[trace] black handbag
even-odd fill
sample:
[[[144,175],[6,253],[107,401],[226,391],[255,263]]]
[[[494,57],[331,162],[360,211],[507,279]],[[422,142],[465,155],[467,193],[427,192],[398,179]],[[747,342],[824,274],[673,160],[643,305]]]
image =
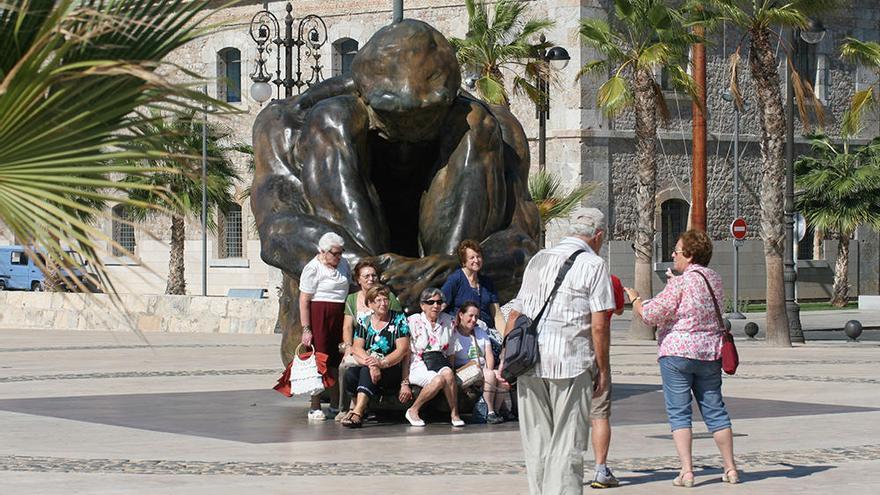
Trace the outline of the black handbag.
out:
[[[539,357],[539,351],[537,327],[544,312],[556,293],[575,260],[585,250],[577,250],[569,257],[560,269],[555,281],[554,286],[540,311],[533,320],[524,314],[520,314],[515,321],[514,327],[505,335],[502,352],[503,360],[502,377],[511,384],[515,383],[516,379],[531,369],[537,364]]]
[[[440,351],[427,351],[422,354],[422,359],[426,367],[430,371],[439,372],[444,367],[450,367],[448,358]]]

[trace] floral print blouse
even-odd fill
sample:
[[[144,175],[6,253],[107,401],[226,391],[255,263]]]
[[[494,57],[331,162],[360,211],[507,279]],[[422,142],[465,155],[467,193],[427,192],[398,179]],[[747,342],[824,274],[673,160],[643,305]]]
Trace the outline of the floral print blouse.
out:
[[[371,315],[366,315],[359,319],[355,331],[354,339],[365,339],[364,348],[367,353],[384,357],[392,353],[396,348],[396,343],[397,339],[410,336],[410,330],[405,315],[401,312],[389,310],[390,322],[382,328],[377,330],[373,328],[372,323]]]
[[[657,326],[658,357],[675,356],[698,360],[713,361],[721,358],[722,337],[724,330],[719,324],[712,298],[704,280],[696,271],[701,272],[709,281],[720,305],[724,299],[723,288],[720,275],[715,271],[697,264],[690,264],[682,275],[671,279],[661,293],[643,304],[643,319],[648,325]]]
[[[453,331],[453,319],[451,315],[441,312],[436,323],[431,323],[424,313],[412,314],[408,319],[409,328],[411,333],[411,366],[422,361],[422,353],[432,351],[439,351],[448,356],[455,351],[450,349],[450,344]]]

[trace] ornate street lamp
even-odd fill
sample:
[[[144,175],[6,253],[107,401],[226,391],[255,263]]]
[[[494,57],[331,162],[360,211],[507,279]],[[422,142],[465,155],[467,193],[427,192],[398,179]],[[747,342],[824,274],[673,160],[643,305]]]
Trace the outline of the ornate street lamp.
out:
[[[327,28],[322,18],[316,15],[307,15],[299,21],[294,35],[294,21],[291,2],[287,2],[286,9],[287,13],[283,21],[283,34],[278,18],[268,10],[268,2],[263,2],[263,10],[254,15],[250,24],[250,35],[258,47],[254,71],[250,76],[252,80],[251,95],[254,100],[263,103],[272,97],[272,84],[276,85],[276,98],[280,98],[283,86],[285,98],[292,96],[295,87],[297,95],[305,88],[322,81],[321,48],[327,41]],[[271,70],[266,67],[273,50],[275,51],[275,76],[272,80]],[[307,79],[303,77],[305,68],[311,73]],[[296,53],[296,65],[294,73],[294,49]],[[284,53],[282,70],[282,48]]]
[[[785,181],[784,210],[785,226],[784,267],[784,281],[785,303],[791,341],[801,343],[805,342],[803,331],[800,320],[800,309],[795,296],[795,288],[797,279],[796,266],[797,261],[794,257],[794,126],[795,97],[791,77],[791,70],[787,69],[786,74],[787,105],[786,112],[786,158]],[[793,65],[800,73],[800,55],[797,49],[798,45],[798,37],[808,44],[816,44],[822,41],[825,35],[826,31],[821,22],[810,20],[804,30],[792,28],[790,40]]]
[[[546,121],[549,117],[550,105],[550,86],[548,78],[539,73],[536,79],[536,84],[539,95],[541,95],[541,101],[536,102],[536,117],[539,121],[539,170],[543,171],[546,166]],[[537,54],[537,58],[547,63],[552,70],[556,71],[564,69],[568,64],[570,60],[570,55],[563,47],[555,46],[549,49],[541,48]],[[543,33],[540,37],[540,42],[542,45],[547,41]]]

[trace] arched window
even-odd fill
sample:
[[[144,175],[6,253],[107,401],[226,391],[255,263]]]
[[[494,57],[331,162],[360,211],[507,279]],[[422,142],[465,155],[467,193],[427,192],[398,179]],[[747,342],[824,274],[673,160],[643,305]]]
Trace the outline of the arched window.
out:
[[[217,91],[218,99],[228,102],[236,103],[241,101],[241,54],[239,50],[235,48],[228,47],[219,51],[217,57],[217,73],[218,89]]]
[[[334,42],[332,46],[332,72],[333,76],[349,74],[351,69],[351,63],[359,48],[359,44],[356,40],[349,38],[343,38]]]
[[[689,206],[686,201],[679,199],[671,199],[661,203],[661,223],[660,227],[661,241],[661,253],[663,262],[668,262],[672,261],[672,253],[678,238],[686,229],[687,225]]]
[[[130,253],[135,253],[136,245],[136,241],[134,228],[130,223],[132,220],[132,216],[123,205],[119,204],[112,208],[112,238],[114,242],[126,250]],[[113,256],[127,256],[126,252],[114,245],[112,249]]]
[[[799,260],[811,260],[815,259],[814,244],[816,233],[814,227],[808,224],[806,230],[804,237],[797,243],[798,247],[797,258]]]
[[[220,213],[218,220],[218,258],[239,258],[243,257],[243,240],[242,217],[242,210],[240,205],[234,204],[229,206],[226,210]]]

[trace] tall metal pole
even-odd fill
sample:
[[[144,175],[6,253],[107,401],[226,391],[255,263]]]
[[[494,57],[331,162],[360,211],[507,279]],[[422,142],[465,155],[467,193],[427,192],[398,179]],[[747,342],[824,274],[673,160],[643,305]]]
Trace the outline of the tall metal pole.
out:
[[[734,218],[740,218],[739,198],[740,190],[739,161],[740,116],[740,109],[734,101],[735,122],[734,120]],[[739,309],[739,249],[742,241],[735,239],[733,241],[734,252],[733,255],[733,311],[727,315],[728,319],[746,319]]]
[[[207,190],[206,186],[207,178],[207,140],[208,106],[203,107],[202,144],[201,188],[202,197],[201,208],[202,250],[202,296],[207,296]],[[202,89],[207,96],[207,86],[205,85]]]
[[[537,80],[538,92],[540,96],[539,102],[536,103],[536,112],[539,123],[538,150],[538,159],[539,171],[544,171],[546,167],[546,122],[549,111],[549,85],[544,76],[539,72],[537,75]],[[547,50],[542,48],[537,55],[540,60],[547,61]],[[545,35],[541,34],[539,41],[543,45],[546,41]]]
[[[392,22],[397,23],[403,20],[403,0],[393,0],[393,18]]]
[[[794,112],[795,105],[791,71],[789,67],[786,67],[786,153],[785,176],[784,213],[785,228],[784,253],[783,263],[784,267],[784,283],[785,303],[791,342],[803,343],[805,341],[800,319],[800,308],[795,299],[795,286],[797,278],[793,249],[794,235],[793,229],[794,223],[794,174],[793,170],[794,158]],[[792,27],[790,34],[792,65],[797,65],[798,57],[798,30]]]
[[[691,228],[706,231],[707,227],[707,165],[706,142],[707,137],[706,118],[703,111],[706,107],[706,68],[705,47],[704,43],[697,43],[692,46],[692,58],[693,76],[696,83],[697,95],[697,101],[692,102],[692,132],[693,136],[691,193],[692,197],[691,218]],[[702,37],[705,29],[701,26],[697,26],[693,29],[695,35]]]

